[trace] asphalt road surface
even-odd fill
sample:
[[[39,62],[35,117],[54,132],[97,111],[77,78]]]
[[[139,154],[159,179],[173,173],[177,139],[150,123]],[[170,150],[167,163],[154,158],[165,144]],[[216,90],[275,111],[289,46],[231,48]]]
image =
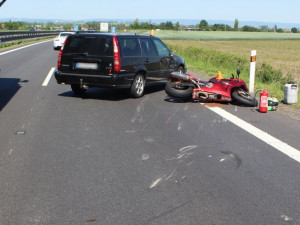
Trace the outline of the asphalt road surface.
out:
[[[213,104],[205,104],[173,101],[166,96],[163,84],[146,89],[145,95],[139,99],[131,99],[126,91],[92,88],[82,97],[74,96],[69,86],[58,85],[49,71],[56,66],[58,51],[53,50],[52,42],[47,42],[0,55],[0,147],[0,225],[74,225],[89,224],[112,225],[263,225],[300,224],[300,174],[299,153],[300,145],[300,122],[273,112],[261,114],[256,109],[224,104],[216,108],[236,116],[233,123],[228,117],[217,114]],[[247,123],[243,129],[239,118]],[[270,135],[275,141],[265,141]],[[252,126],[259,129],[257,134]]]

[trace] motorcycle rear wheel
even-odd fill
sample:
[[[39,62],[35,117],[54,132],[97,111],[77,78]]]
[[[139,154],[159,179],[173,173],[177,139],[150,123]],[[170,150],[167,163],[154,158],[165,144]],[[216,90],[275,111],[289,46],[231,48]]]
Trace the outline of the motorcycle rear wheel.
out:
[[[232,98],[234,101],[235,102],[244,105],[244,106],[255,107],[258,105],[258,101],[248,93],[245,91],[241,89],[239,89],[232,92]]]
[[[172,97],[177,98],[187,99],[192,97],[193,89],[193,87],[181,87],[177,84],[181,82],[175,82],[171,80],[169,80],[166,82],[165,91],[168,95]]]

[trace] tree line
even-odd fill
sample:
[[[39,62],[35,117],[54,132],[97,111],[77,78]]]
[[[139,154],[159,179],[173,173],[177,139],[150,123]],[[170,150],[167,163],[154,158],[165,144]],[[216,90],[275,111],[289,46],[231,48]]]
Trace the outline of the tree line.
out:
[[[173,30],[187,30],[208,31],[233,31],[254,32],[276,32],[280,33],[287,32],[298,33],[298,29],[294,27],[294,28],[285,30],[281,28],[278,28],[276,24],[274,27],[263,26],[257,27],[250,26],[246,25],[241,27],[239,27],[239,23],[238,19],[235,19],[233,27],[229,25],[225,24],[217,24],[209,25],[207,21],[205,20],[201,20],[199,24],[187,26],[181,25],[178,21],[174,24],[170,21],[163,22],[159,24],[151,24],[151,22],[145,22],[139,23],[138,19],[134,19],[136,20],[134,22],[130,24],[130,28],[133,29],[152,29]]]
[[[277,33],[287,32],[298,33],[299,31],[296,27],[286,30],[279,28],[275,25],[272,27],[265,26],[255,27],[246,25],[239,28],[239,23],[238,19],[235,19],[233,27],[229,25],[225,24],[217,24],[209,25],[206,20],[200,20],[199,24],[187,26],[188,25],[182,25],[178,22],[174,23],[170,21],[162,22],[159,24],[151,23],[151,21],[147,22],[140,22],[137,18],[131,23],[109,22],[109,27],[116,26],[117,31],[136,30],[141,30],[139,29],[148,30],[154,29],[169,30],[176,30],[174,31],[183,30],[211,31],[232,31],[255,32],[279,32]],[[43,23],[32,23],[17,21],[10,21],[8,22],[0,23],[0,30],[27,30],[31,29],[42,30],[73,30],[74,23],[51,22]],[[89,29],[100,30],[100,21],[91,21],[89,22],[76,23],[74,24],[79,25],[79,29]]]
[[[285,30],[281,28],[278,28],[277,25],[274,25],[274,27],[270,27],[266,26],[255,27],[247,25],[240,27],[239,28],[239,23],[238,19],[235,19],[233,28],[229,25],[225,24],[217,24],[209,25],[207,21],[202,19],[198,25],[196,25],[197,30],[204,31],[234,31],[253,32],[276,32],[281,33],[285,32]],[[294,27],[290,30],[286,30],[286,31],[294,33],[298,33],[298,29]]]

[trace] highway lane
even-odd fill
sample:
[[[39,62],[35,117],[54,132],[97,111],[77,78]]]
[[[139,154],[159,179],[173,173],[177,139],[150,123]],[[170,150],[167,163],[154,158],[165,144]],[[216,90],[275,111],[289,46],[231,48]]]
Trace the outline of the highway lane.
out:
[[[94,224],[271,224],[300,224],[300,182],[299,163],[271,147],[200,104],[168,101],[161,85],[147,89],[145,96],[140,99],[129,99],[127,92],[102,89],[90,89],[83,98],[73,96],[69,86],[57,85],[53,76],[46,87],[41,86],[50,69],[56,65],[58,51],[53,51],[52,42],[48,42],[1,56],[0,100],[0,139],[1,143],[0,174],[1,186],[0,224],[84,224],[95,219]],[[223,108],[286,142],[299,150],[299,123],[285,118],[283,123],[280,115],[267,114],[260,118],[252,109],[225,105]]]

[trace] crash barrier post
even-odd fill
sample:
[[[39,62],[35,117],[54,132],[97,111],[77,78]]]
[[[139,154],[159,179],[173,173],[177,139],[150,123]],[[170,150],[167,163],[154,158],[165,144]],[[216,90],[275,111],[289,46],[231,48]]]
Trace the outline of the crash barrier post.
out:
[[[250,63],[250,69],[249,86],[249,90],[250,94],[253,94],[254,92],[255,74],[256,58],[256,50],[252,50],[251,52]]]

